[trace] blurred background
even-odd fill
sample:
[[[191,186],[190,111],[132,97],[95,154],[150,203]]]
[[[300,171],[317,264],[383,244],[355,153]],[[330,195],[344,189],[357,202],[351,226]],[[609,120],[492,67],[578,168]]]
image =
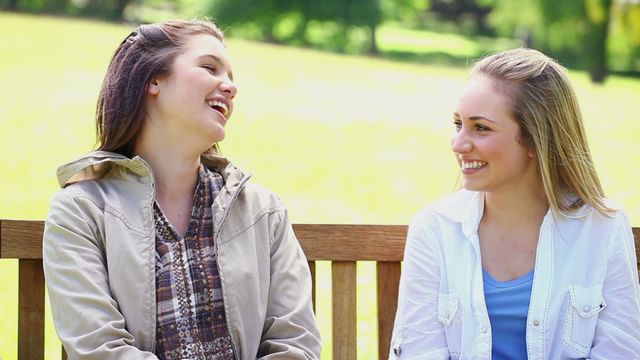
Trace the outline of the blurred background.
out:
[[[291,219],[297,223],[344,223],[405,224],[422,207],[456,189],[459,169],[448,145],[453,134],[452,113],[472,63],[481,56],[514,47],[527,46],[541,50],[568,67],[580,103],[593,156],[607,195],[626,209],[634,226],[640,226],[640,167],[633,164],[640,158],[640,108],[640,0],[329,0],[0,0],[0,219],[45,219],[50,198],[58,188],[55,168],[95,148],[94,109],[104,73],[115,48],[138,24],[169,19],[209,16],[224,29],[239,91],[222,149],[224,154],[244,169],[254,174],[253,180],[278,193],[289,207]],[[374,265],[366,262],[358,265],[358,359],[377,359]],[[17,261],[0,260],[0,359],[16,359],[17,343]],[[318,266],[319,324],[328,351],[331,340],[331,306],[328,296],[331,290],[329,263]],[[47,325],[47,359],[59,359],[59,345],[49,318]],[[323,352],[323,359],[331,359],[330,351]]]

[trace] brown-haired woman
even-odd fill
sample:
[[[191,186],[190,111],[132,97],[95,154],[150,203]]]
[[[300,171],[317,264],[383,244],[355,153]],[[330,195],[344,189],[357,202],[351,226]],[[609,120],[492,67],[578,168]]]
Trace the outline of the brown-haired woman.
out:
[[[589,151],[576,97],[564,68],[540,52],[529,49],[513,49],[484,58],[475,65],[453,117],[456,133],[451,145],[460,165],[463,189],[429,207],[415,216],[408,233],[396,320],[390,358],[406,359],[640,359],[640,291],[633,238],[628,217],[605,199]]]
[[[306,260],[291,228],[285,207],[274,194],[249,182],[249,176],[220,156],[216,144],[223,140],[237,90],[235,86],[221,31],[210,21],[171,21],[140,26],[120,44],[109,66],[97,105],[98,150],[59,168],[58,175],[62,189],[53,199],[44,234],[44,268],[56,329],[70,359],[87,358],[112,359],[194,359],[319,358],[321,344],[311,304],[311,282]]]

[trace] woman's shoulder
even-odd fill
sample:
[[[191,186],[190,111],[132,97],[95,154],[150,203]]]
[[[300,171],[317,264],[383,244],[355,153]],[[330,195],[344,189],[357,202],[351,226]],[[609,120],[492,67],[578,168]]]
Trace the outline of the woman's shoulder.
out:
[[[225,184],[225,191],[229,194],[231,198],[236,197],[236,202],[240,202],[243,206],[247,205],[263,207],[280,208],[284,207],[282,200],[277,194],[266,187],[251,180],[252,175],[242,170],[237,166],[228,160],[223,158],[208,157],[204,163],[208,170],[220,174],[224,180]],[[235,196],[235,192],[239,193]]]
[[[602,212],[588,204],[584,204],[575,209],[569,210],[560,210],[559,212],[560,218],[564,218],[568,221],[573,220],[581,223],[612,224],[627,219],[627,217],[622,206],[617,202],[611,199],[603,198],[602,203],[607,210],[608,211]]]
[[[265,211],[270,212],[285,211],[286,207],[280,196],[276,193],[263,185],[251,182],[247,182],[244,186],[240,195],[239,198],[242,198],[245,203],[248,204],[257,211]]]

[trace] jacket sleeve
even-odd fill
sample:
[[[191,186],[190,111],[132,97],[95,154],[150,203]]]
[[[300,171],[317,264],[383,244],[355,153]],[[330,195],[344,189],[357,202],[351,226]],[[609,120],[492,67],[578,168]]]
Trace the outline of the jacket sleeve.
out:
[[[70,187],[61,191],[54,197],[45,226],[43,244],[43,267],[56,331],[61,340],[70,359],[157,359],[152,353],[141,351],[134,346],[135,338],[126,330],[124,317],[119,311],[117,302],[111,296],[102,238],[103,228],[100,224],[103,212],[95,203],[83,195],[73,194]]]
[[[595,335],[590,355],[591,359],[640,359],[640,288],[638,276],[635,246],[631,228],[628,218],[621,211],[617,216],[617,222],[613,237],[609,242],[608,249],[607,271],[603,286],[603,294],[607,307],[600,313],[596,327]]]
[[[405,248],[404,261],[400,283],[398,305],[390,349],[389,359],[414,360],[431,360],[450,359],[443,326],[438,319],[438,303],[439,293],[441,252],[436,238],[425,222],[424,215],[418,214],[410,224]]]
[[[307,260],[296,238],[288,218],[286,210],[282,208],[275,213],[276,221],[271,245],[270,262],[271,280],[269,291],[269,297],[262,336],[258,351],[257,357],[261,359],[280,359],[284,358],[299,359],[320,359],[321,345],[320,337],[312,307],[311,292],[311,278]]]

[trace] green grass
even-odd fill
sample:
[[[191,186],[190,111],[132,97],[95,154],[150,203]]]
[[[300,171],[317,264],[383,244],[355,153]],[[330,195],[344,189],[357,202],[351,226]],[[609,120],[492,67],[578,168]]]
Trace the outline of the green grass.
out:
[[[222,145],[225,154],[254,175],[254,180],[276,191],[288,205],[293,222],[322,223],[386,223],[405,224],[417,210],[454,189],[458,170],[448,144],[453,131],[450,116],[468,71],[463,68],[421,65],[338,55],[230,39],[228,44],[239,89],[235,113],[228,126],[228,137]],[[93,113],[98,90],[112,51],[131,29],[125,26],[96,22],[0,13],[0,152],[0,218],[41,219],[46,216],[49,200],[57,188],[55,167],[93,148]],[[603,86],[593,86],[584,73],[572,72],[597,168],[608,196],[622,204],[636,226],[640,226],[640,168],[632,164],[639,157],[640,116],[636,110],[640,91],[640,81],[613,77]],[[17,263],[2,259],[0,269],[0,357],[5,360],[16,359]],[[372,263],[359,264],[358,359],[376,359],[375,288]],[[331,341],[328,263],[319,265],[319,323],[328,350]],[[390,27],[381,36],[381,48],[418,47],[420,52],[428,37]],[[440,44],[440,52],[466,57],[479,51],[466,38],[447,35],[432,41]],[[47,359],[58,359],[59,346],[49,320],[47,332]],[[323,359],[331,359],[331,354],[325,350]]]

